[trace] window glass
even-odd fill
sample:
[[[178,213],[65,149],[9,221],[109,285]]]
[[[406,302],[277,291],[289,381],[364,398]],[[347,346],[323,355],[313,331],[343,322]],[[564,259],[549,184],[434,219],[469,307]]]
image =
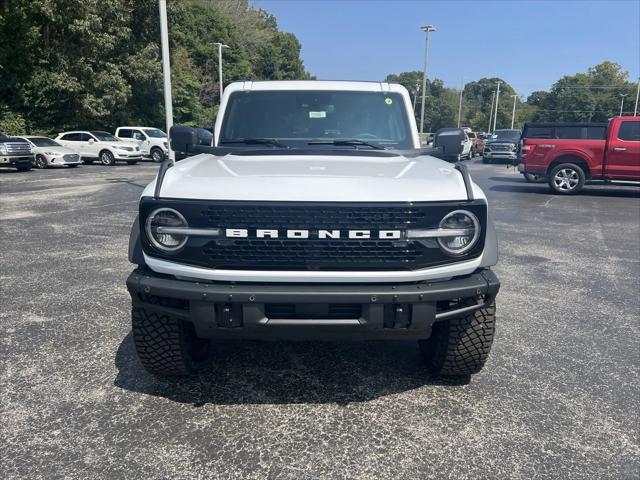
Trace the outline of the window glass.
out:
[[[624,121],[621,125],[619,130],[618,137],[619,139],[629,141],[640,141],[640,121]]]
[[[258,138],[271,138],[294,142],[305,143],[318,139],[334,140],[339,139],[359,139],[384,146],[403,148],[411,148],[413,144],[404,103],[402,96],[394,93],[341,91],[254,91],[250,92],[235,92],[229,97],[221,132],[221,142],[237,139]]]
[[[78,135],[80,135],[80,139],[78,140],[82,141],[87,142],[92,139],[95,140],[95,138],[89,134],[87,133],[82,133]]]
[[[135,139],[136,140],[145,140],[146,138],[144,134],[141,131],[137,130],[132,130],[131,133],[131,137]]]
[[[119,132],[118,137],[125,138],[132,138],[132,130],[130,129],[120,129]]]
[[[593,139],[602,140],[606,139],[606,126],[592,126],[590,127],[585,127],[585,131],[584,136],[585,139]]]
[[[581,139],[583,135],[581,126],[556,126],[556,133],[555,138],[560,139]]]
[[[158,129],[144,129],[144,131],[149,137],[158,138],[164,138],[168,136],[162,131]]]
[[[532,139],[538,138],[547,139],[552,138],[553,134],[553,127],[527,127],[524,137]]]
[[[79,133],[71,133],[62,136],[61,139],[65,141],[80,141],[81,139],[81,134]]]
[[[31,137],[30,140],[32,143],[38,147],[51,147],[60,146],[60,144],[59,144],[53,140],[45,137]]]

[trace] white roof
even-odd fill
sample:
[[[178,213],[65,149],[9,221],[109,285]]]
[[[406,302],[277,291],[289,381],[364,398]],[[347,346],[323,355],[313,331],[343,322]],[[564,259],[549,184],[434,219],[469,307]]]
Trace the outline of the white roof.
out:
[[[266,90],[331,90],[354,91],[389,92],[401,92],[406,90],[401,85],[384,82],[358,81],[336,81],[314,80],[300,80],[292,81],[284,80],[282,81],[249,81],[233,82],[225,88],[225,93],[240,90],[251,90],[255,91]]]

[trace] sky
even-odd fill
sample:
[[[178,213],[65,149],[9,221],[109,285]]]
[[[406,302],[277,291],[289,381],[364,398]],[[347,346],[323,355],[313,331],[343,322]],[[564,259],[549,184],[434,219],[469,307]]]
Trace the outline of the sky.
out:
[[[432,23],[438,31],[429,34],[428,78],[441,78],[448,87],[459,87],[461,83],[485,77],[499,77],[510,83],[524,97],[534,90],[548,90],[554,82],[563,76],[583,72],[604,60],[616,61],[629,72],[630,80],[636,81],[640,73],[640,0],[525,1],[511,0],[494,1],[306,0],[257,0],[254,4],[276,16],[280,30],[293,32],[302,43],[302,57],[308,71],[319,79],[348,80],[383,80],[387,74],[422,69],[424,58],[424,34],[418,26]]]

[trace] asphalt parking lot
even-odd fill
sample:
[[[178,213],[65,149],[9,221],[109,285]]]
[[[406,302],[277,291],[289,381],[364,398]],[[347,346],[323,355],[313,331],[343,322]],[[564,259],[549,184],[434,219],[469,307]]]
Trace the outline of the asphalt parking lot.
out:
[[[339,479],[439,478],[462,479],[495,478],[531,479],[536,478],[638,478],[640,474],[639,416],[640,406],[640,190],[634,187],[588,186],[578,197],[551,196],[545,185],[528,184],[513,170],[501,165],[485,165],[476,160],[470,167],[473,178],[486,190],[500,239],[501,259],[496,271],[503,284],[498,300],[498,334],[487,367],[467,384],[453,385],[428,379],[419,361],[417,346],[412,343],[236,343],[220,346],[210,370],[189,380],[159,381],[145,372],[137,361],[130,332],[129,300],[124,281],[132,267],[127,260],[127,237],[142,188],[153,178],[158,165],[147,163],[134,166],[83,166],[74,170],[0,171],[2,367],[0,374],[1,431],[0,472],[1,478],[236,478]]]

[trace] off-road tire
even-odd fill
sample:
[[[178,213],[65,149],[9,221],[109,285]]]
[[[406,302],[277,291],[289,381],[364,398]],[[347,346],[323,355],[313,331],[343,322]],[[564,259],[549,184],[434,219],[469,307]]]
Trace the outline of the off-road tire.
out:
[[[489,355],[495,332],[495,303],[486,308],[478,310],[464,317],[436,322],[433,327],[432,336],[427,340],[419,341],[420,351],[430,373],[442,376],[468,376],[479,372],[483,367]]]
[[[179,376],[191,374],[207,366],[211,353],[211,342],[197,337],[192,324],[169,315],[138,307],[132,307],[132,327],[134,342],[138,356],[144,368],[152,374],[164,376]]]
[[[556,166],[550,172],[548,179],[548,184],[553,192],[564,195],[572,195],[578,193],[584,186],[586,179],[585,171],[578,165],[570,163],[564,163]],[[567,179],[571,178],[575,183],[564,188],[556,183],[556,178],[561,172]]]
[[[104,150],[99,153],[99,158],[101,163],[106,166],[111,166],[115,165],[116,161],[114,156],[111,152],[107,150]]]
[[[161,163],[164,159],[164,155],[163,151],[159,148],[157,147],[153,147],[150,152],[151,159],[156,163]]]

